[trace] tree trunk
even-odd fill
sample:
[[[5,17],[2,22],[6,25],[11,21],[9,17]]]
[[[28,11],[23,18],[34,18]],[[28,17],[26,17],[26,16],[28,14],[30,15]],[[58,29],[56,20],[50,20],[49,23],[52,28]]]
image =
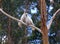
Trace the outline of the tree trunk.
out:
[[[41,30],[42,30],[44,34],[42,34],[42,36],[43,44],[49,44],[48,37],[48,30],[46,24],[46,14],[47,16],[46,5],[45,0],[39,0],[40,5],[39,3],[39,5],[41,8],[40,7],[41,11]]]
[[[10,29],[12,29],[11,26],[11,18],[8,18],[8,44],[13,44],[13,41],[11,35],[12,30]],[[10,11],[11,7],[11,0],[7,0],[8,5],[7,6],[7,11],[9,14],[13,14],[12,13],[11,9]]]
[[[11,19],[10,18],[8,18],[8,44],[12,44],[12,41],[11,41],[11,36],[10,36],[10,33],[11,33]],[[2,2],[3,0],[0,0],[0,8],[2,8]],[[8,9],[9,10],[9,9]],[[9,11],[8,12],[9,12]]]
[[[2,0],[0,0],[0,8],[2,8]]]
[[[23,35],[21,44],[27,44],[27,36],[26,38],[27,34],[27,31],[25,26],[21,27],[23,28]]]
[[[14,44],[12,43],[11,32],[11,19],[9,17],[8,22],[8,44]]]

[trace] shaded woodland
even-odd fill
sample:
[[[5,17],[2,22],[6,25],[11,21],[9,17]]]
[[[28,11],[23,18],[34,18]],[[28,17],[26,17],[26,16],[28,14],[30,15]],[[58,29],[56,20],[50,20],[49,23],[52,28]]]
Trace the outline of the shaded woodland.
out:
[[[60,44],[60,19],[59,21],[60,17],[60,0],[0,0],[0,44]],[[28,22],[26,24],[25,20],[26,18],[28,17],[24,18],[24,20],[20,21],[22,20],[20,20],[23,14],[26,14],[24,13],[29,13],[27,15],[30,17],[33,22],[34,23],[28,24],[29,22],[28,18],[26,21]],[[19,21],[22,25],[21,28],[18,24]]]

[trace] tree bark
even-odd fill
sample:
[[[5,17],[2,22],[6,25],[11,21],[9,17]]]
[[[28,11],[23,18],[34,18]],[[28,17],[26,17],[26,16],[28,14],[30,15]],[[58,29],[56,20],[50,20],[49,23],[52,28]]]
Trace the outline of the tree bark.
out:
[[[2,5],[2,0],[0,0],[0,9]]]
[[[8,44],[13,44],[13,42],[11,34],[12,31],[11,28],[12,30],[11,25],[11,18],[8,18]],[[10,11],[11,7],[11,1],[9,0],[7,0],[8,5],[7,6],[7,11],[9,14],[13,14],[12,13],[11,9]]]
[[[24,27],[24,31],[23,29],[24,34],[22,38],[22,44],[27,44],[27,31],[25,25]]]
[[[49,44],[48,35],[48,30],[46,24],[46,14],[47,16],[46,5],[45,0],[39,0],[40,5],[38,5],[42,7],[40,8],[41,10],[41,29],[43,32],[42,36],[43,44]]]
[[[11,33],[11,20],[12,19],[8,18],[8,44],[12,44]]]

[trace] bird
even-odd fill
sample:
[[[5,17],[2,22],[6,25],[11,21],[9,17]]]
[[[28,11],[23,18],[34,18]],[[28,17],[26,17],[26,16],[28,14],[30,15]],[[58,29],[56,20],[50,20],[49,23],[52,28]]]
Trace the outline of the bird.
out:
[[[21,21],[22,21],[28,25],[26,26],[30,25],[34,25],[33,20],[32,21],[31,17],[29,17],[28,13],[24,12],[21,17],[20,20]],[[18,26],[21,27],[22,27],[22,23],[20,22],[18,22]],[[34,26],[33,28],[32,26],[32,30],[35,30]]]

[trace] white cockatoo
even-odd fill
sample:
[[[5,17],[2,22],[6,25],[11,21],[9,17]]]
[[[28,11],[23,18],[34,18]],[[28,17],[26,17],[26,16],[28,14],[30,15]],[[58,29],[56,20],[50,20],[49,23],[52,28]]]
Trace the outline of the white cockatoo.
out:
[[[22,21],[28,25],[34,25],[33,21],[32,21],[31,17],[28,16],[28,13],[24,12],[20,19]],[[22,23],[20,22],[18,22],[19,27],[22,27]],[[36,29],[32,27],[32,30],[34,30]]]

